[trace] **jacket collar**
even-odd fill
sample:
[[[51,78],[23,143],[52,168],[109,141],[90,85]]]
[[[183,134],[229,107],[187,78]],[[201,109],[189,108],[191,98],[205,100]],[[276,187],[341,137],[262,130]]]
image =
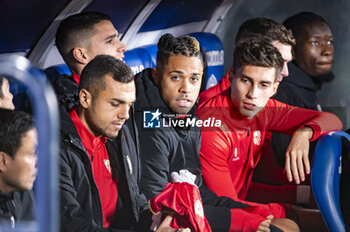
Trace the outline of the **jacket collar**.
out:
[[[85,149],[88,151],[88,154],[92,154],[94,151],[98,149],[106,143],[106,138],[105,136],[97,137],[92,134],[85,126],[82,122],[75,110],[74,108],[69,114],[69,115],[75,126],[79,135],[80,139],[81,139]]]
[[[0,192],[0,204],[3,204],[9,201],[13,200],[14,192],[12,192],[8,194],[7,194]]]

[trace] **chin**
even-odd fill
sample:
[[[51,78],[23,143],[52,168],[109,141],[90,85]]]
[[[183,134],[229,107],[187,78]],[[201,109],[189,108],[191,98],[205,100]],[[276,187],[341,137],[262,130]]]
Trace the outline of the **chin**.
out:
[[[25,185],[24,185],[18,188],[19,191],[28,191],[33,189],[33,183]]]
[[[256,116],[257,112],[247,111],[244,110],[239,112],[245,117],[249,119],[250,119]]]
[[[119,133],[119,131],[115,131],[117,132],[109,133],[105,133],[104,136],[108,138],[113,139],[117,137]]]
[[[182,108],[180,109],[175,113],[180,114],[187,114],[190,110],[192,108],[185,108],[187,109]]]

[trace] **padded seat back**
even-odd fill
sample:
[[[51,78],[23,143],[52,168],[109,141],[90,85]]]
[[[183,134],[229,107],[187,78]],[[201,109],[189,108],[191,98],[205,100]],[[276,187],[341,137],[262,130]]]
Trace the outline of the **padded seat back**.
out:
[[[197,39],[200,44],[201,51],[204,59],[204,69],[202,85],[202,90],[207,89],[217,84],[221,79],[223,75],[224,71],[224,48],[223,44],[219,38],[215,34],[202,32],[194,33],[189,34]]]
[[[340,207],[339,194],[341,167],[341,162],[342,148],[341,137],[346,137],[350,142],[350,135],[342,131],[337,131],[321,136],[318,141],[315,152],[314,160],[311,173],[311,183],[314,196],[323,217],[329,230],[333,232],[345,232],[345,226]]]
[[[57,65],[51,66],[45,69],[44,71],[46,74],[49,81],[52,82],[58,77],[64,75],[71,75],[71,72],[66,64],[61,64]]]
[[[124,58],[125,62],[130,66],[134,74],[136,74],[142,71],[143,69],[155,67],[156,63],[156,61],[157,45],[147,45],[130,50],[124,53],[125,57]]]

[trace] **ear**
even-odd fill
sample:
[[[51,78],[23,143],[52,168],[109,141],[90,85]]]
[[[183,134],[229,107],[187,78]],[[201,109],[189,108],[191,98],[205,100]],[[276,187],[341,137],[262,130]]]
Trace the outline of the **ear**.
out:
[[[234,74],[233,75],[233,71],[231,68],[229,72],[228,80],[231,86],[233,80]]]
[[[91,94],[88,90],[84,89],[82,89],[79,93],[79,101],[81,106],[85,109],[89,108],[91,104],[92,99],[92,95]]]
[[[153,67],[152,70],[152,75],[155,83],[158,87],[160,80],[160,76],[159,78],[160,73],[158,69],[156,68],[158,67]]]
[[[80,63],[86,65],[89,61],[89,57],[87,53],[86,49],[79,47],[75,47],[77,48],[74,48],[72,52],[73,54],[74,59]]]
[[[8,154],[4,152],[0,151],[0,172],[2,172],[6,171],[6,167],[8,160],[7,162],[8,156]]]

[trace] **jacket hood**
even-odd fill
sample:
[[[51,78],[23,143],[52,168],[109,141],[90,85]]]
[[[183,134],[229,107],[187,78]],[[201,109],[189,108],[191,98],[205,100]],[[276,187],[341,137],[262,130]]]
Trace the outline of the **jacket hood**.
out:
[[[316,82],[316,79],[313,78],[308,75],[304,72],[297,66],[294,63],[290,62],[288,64],[289,76],[286,77],[282,80],[284,81],[292,83],[300,87],[307,89],[311,91],[317,91],[321,89],[322,83]]]
[[[60,124],[61,130],[61,134],[62,138],[66,140],[70,140],[70,142],[80,147],[85,150],[82,143],[79,135],[73,122],[69,116],[67,112],[63,107],[64,106],[60,105],[60,113],[61,121],[60,119],[61,125]]]

